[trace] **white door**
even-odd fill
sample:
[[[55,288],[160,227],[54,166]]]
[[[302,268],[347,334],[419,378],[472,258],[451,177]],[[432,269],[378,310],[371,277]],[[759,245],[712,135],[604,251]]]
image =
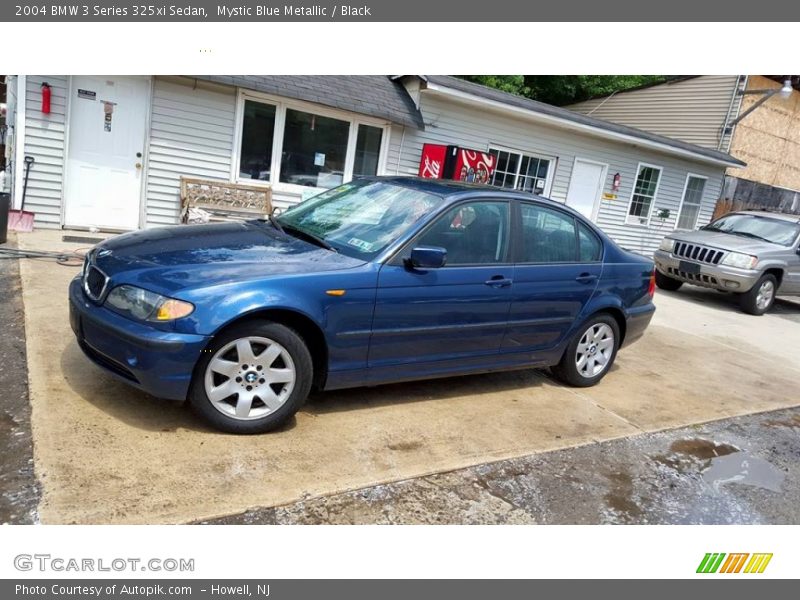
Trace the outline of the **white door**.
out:
[[[605,177],[607,167],[603,164],[576,158],[574,165],[567,196],[566,204],[593,221],[597,215],[597,208]]]
[[[69,141],[67,153],[64,224],[68,227],[94,227],[116,230],[128,230],[138,228],[139,220],[149,81],[142,77],[73,76],[72,80],[69,117]]]

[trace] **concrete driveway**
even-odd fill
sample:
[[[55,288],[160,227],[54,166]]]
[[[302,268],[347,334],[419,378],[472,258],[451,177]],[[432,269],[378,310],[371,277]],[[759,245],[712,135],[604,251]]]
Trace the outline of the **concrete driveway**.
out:
[[[83,357],[68,326],[67,283],[78,271],[47,262],[26,260],[21,265],[36,472],[42,484],[41,522],[50,523],[164,523],[196,521],[353,489],[517,457],[800,404],[794,384],[800,371],[800,355],[788,350],[800,346],[800,306],[784,302],[776,313],[759,318],[740,314],[731,300],[703,290],[657,294],[657,315],[645,338],[621,352],[611,373],[595,388],[577,391],[558,384],[542,371],[524,371],[343,391],[315,396],[283,431],[261,436],[239,437],[211,431],[182,406],[157,400],[117,382]],[[62,231],[43,231],[19,237],[19,247],[42,249],[78,247],[61,242]]]

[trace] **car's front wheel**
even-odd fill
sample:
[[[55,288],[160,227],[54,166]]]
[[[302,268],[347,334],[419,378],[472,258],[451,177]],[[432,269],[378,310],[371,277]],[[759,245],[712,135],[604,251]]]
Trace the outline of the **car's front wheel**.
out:
[[[655,277],[656,285],[661,289],[668,291],[675,291],[679,289],[683,284],[683,282],[672,278],[662,273],[656,269],[655,273]]]
[[[281,324],[267,321],[250,321],[230,328],[215,339],[197,366],[191,386],[189,399],[193,408],[215,428],[232,433],[263,433],[280,427],[301,407],[310,390],[313,377],[313,366],[310,354],[303,340],[294,330]]]
[[[607,374],[614,362],[620,341],[619,325],[610,314],[601,313],[592,317],[582,324],[568,345],[560,363],[550,369],[559,380],[576,387],[587,387],[595,385]]]
[[[778,285],[775,276],[771,274],[765,274],[759,280],[748,292],[744,293],[739,296],[740,305],[743,311],[749,314],[759,316],[767,312],[773,305],[777,292]]]

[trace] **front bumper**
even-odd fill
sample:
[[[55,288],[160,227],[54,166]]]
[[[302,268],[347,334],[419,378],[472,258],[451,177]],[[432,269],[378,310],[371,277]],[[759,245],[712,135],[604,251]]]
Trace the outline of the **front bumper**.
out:
[[[186,399],[194,368],[210,338],[206,336],[163,331],[126,318],[88,300],[82,290],[80,278],[76,277],[69,286],[70,324],[76,336],[79,345],[88,358],[120,379],[156,397],[173,400]]]
[[[687,260],[674,256],[670,253],[662,250],[657,250],[654,254],[655,265],[659,272],[671,278],[687,283],[708,288],[732,292],[745,292],[751,289],[759,279],[761,272],[754,270],[742,269],[720,265],[716,265]],[[681,269],[680,262],[686,262],[699,266],[699,273],[690,273]]]

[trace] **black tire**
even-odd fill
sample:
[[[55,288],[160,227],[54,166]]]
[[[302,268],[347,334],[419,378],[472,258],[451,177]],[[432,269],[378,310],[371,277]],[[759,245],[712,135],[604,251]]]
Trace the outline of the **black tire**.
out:
[[[656,270],[655,273],[655,279],[657,287],[664,290],[669,291],[677,291],[683,284],[683,282],[672,278]]]
[[[573,387],[589,387],[597,384],[610,370],[616,357],[620,342],[620,332],[618,323],[612,316],[606,313],[598,313],[585,321],[577,330],[567,347],[558,365],[551,367],[552,373],[561,381]],[[603,325],[608,326],[613,333],[613,343],[610,349],[610,354],[607,358],[605,364],[600,372],[592,376],[588,376],[580,372],[577,364],[578,352],[578,347],[584,336],[592,329]]]
[[[769,311],[774,303],[778,288],[777,278],[771,274],[764,274],[752,288],[748,291],[739,295],[739,301],[741,309],[746,313],[757,316],[760,316]],[[762,286],[771,284],[772,293],[768,301],[765,305],[759,306],[759,296]]]
[[[204,420],[217,429],[230,433],[245,434],[263,433],[279,428],[298,411],[305,401],[310,391],[313,379],[313,363],[308,349],[302,337],[293,329],[278,323],[267,321],[248,321],[234,326],[224,331],[215,338],[196,366],[189,392],[189,402],[192,407]],[[219,351],[235,341],[255,337],[268,339],[283,347],[290,357],[295,377],[293,386],[285,397],[280,407],[262,417],[242,419],[224,413],[210,400],[206,390],[206,377],[209,364]],[[262,404],[261,410],[270,409],[260,399],[254,398],[253,405]],[[235,394],[226,402],[232,404],[238,403],[239,394]],[[257,361],[263,355],[259,353],[253,360]],[[256,387],[259,382],[252,382]],[[214,378],[220,375],[209,375]]]

